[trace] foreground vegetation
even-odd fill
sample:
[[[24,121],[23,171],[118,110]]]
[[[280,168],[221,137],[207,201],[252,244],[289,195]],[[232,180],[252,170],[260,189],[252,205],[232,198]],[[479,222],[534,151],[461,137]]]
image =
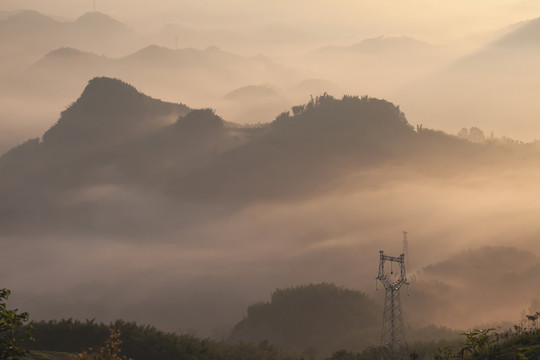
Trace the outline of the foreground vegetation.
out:
[[[284,360],[316,359],[341,360],[367,360],[378,359],[378,347],[369,347],[363,351],[355,353],[344,350],[337,351],[330,356],[323,356],[314,348],[299,352],[284,349],[265,341],[254,343],[214,341],[207,339],[200,339],[193,336],[162,332],[150,326],[146,326],[120,321],[107,325],[88,320],[83,322],[70,319],[57,321],[44,321],[32,323],[35,342],[27,342],[23,345],[32,351],[26,360],[61,360],[74,359],[111,360],[130,359],[135,360],[158,359],[219,360],[223,359]],[[439,348],[451,345],[458,346],[459,342],[434,341],[430,342],[419,342],[411,345],[409,351],[415,359],[433,359]]]
[[[88,320],[83,322],[76,320],[69,319],[57,321],[42,321],[32,323],[35,342],[25,342],[24,346],[30,350],[39,351],[51,351],[78,354],[92,355],[105,344],[113,342],[121,355],[134,360],[170,359],[203,360],[237,359],[270,360],[278,360],[299,359],[295,354],[290,354],[266,341],[257,344],[245,343],[230,343],[205,339],[201,339],[191,335],[182,335],[162,332],[153,327],[145,325],[138,325],[132,322],[117,321],[109,325]],[[99,357],[99,359],[117,359],[114,357]]]
[[[56,351],[31,351],[25,359],[30,360],[127,360],[150,359],[184,359],[188,360],[217,359],[262,359],[266,360],[323,359],[307,352],[303,354],[296,354],[282,350],[266,342],[255,344],[238,343],[234,344],[161,333],[150,327],[118,322],[114,326],[107,327],[110,331],[109,336],[102,345],[80,352]],[[408,357],[412,360],[430,359],[441,360],[496,360],[503,359],[514,360],[540,359],[540,330],[535,328],[527,329],[518,326],[514,330],[497,331],[493,329],[475,330],[464,334],[464,341],[449,343],[445,341],[412,344],[408,350]],[[370,347],[358,353],[342,350],[335,352],[325,360],[372,360],[379,359],[379,348]],[[117,325],[140,329],[137,336],[122,334]],[[70,320],[64,320],[58,323],[84,326],[90,325],[100,327],[104,325],[91,322],[78,322]],[[153,340],[147,336],[151,333],[158,334]],[[70,342],[64,340],[63,345]]]
[[[0,289],[0,360],[137,360],[166,359],[185,360],[226,360],[230,359],[265,360],[322,359],[316,348],[310,348],[302,352],[296,352],[279,347],[266,340],[257,343],[231,342],[200,339],[193,336],[162,332],[153,327],[119,320],[109,325],[90,320],[82,321],[70,319],[34,322],[28,323],[29,317],[28,313],[19,313],[17,309],[9,310],[6,303],[11,291],[5,289]],[[503,331],[492,328],[472,331],[463,333],[464,338],[459,341],[417,342],[408,347],[407,356],[412,360],[434,359],[439,360],[523,360],[540,358],[540,331],[537,326],[540,311],[528,316],[520,324]],[[369,347],[361,352],[352,352],[345,350],[336,351],[325,360],[370,360],[379,358],[379,348]],[[275,298],[288,297],[294,293],[294,288],[276,292]],[[344,290],[326,284],[325,288],[331,292],[343,292]],[[320,289],[312,286],[295,288],[310,292]],[[271,304],[258,304],[257,310],[271,306]]]
[[[15,360],[26,354],[27,351],[19,344],[26,339],[32,339],[30,333],[31,327],[26,324],[29,319],[29,314],[25,312],[19,313],[18,309],[11,310],[7,308],[6,302],[10,295],[10,290],[3,288],[5,289],[0,289],[0,360]]]

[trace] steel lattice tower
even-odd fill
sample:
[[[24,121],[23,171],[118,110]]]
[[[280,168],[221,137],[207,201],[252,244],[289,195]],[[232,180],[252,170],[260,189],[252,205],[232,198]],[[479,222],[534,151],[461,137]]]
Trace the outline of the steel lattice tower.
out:
[[[385,256],[384,251],[380,251],[379,273],[376,279],[382,283],[385,288],[385,300],[382,329],[381,342],[381,349],[383,358],[393,360],[406,359],[406,346],[400,296],[400,286],[409,284],[406,277],[405,260],[405,256],[403,253],[399,257]],[[393,263],[399,264],[400,272],[399,277],[393,275]],[[385,270],[385,261],[391,262],[391,271],[389,275]]]

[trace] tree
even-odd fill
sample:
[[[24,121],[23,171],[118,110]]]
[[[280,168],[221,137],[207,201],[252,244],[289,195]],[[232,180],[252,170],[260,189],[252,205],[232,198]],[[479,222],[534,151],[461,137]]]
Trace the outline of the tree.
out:
[[[105,342],[103,346],[96,348],[92,348],[84,352],[79,354],[73,359],[90,360],[131,360],[121,354],[121,350],[120,345],[122,344],[121,337],[121,332],[119,329],[111,328],[109,338]]]
[[[0,289],[0,359],[11,360],[21,359],[28,351],[23,348],[18,344],[26,338],[32,339],[31,334],[31,326],[25,324],[29,321],[29,314],[26,312],[18,313],[18,309],[10,310],[7,309],[6,301],[11,293],[9,289]]]
[[[458,137],[462,139],[467,140],[469,136],[469,132],[467,128],[463,128],[458,132],[457,137]]]
[[[477,127],[471,127],[469,131],[469,135],[468,137],[469,141],[477,143],[484,143],[486,139],[486,138],[482,130]]]

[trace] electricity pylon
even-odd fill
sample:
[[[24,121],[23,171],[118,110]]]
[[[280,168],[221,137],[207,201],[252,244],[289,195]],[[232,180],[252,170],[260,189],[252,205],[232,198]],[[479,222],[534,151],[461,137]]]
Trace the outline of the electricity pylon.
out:
[[[406,346],[400,296],[400,288],[404,285],[409,285],[406,277],[405,260],[405,255],[402,254],[398,257],[389,256],[384,254],[384,251],[380,251],[379,273],[376,279],[382,283],[385,289],[385,300],[381,340],[381,354],[384,359],[393,360],[406,359]],[[393,263],[398,263],[400,271],[399,276],[393,274]],[[390,261],[391,269],[390,275],[385,270],[385,262]]]

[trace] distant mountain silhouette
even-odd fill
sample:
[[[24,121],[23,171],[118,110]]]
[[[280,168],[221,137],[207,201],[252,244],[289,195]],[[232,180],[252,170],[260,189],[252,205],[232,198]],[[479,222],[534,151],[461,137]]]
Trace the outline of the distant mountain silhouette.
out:
[[[130,28],[109,16],[103,13],[99,12],[88,12],[76,19],[74,23],[86,29],[86,30],[95,31],[106,33],[112,33],[120,31],[131,32]]]
[[[0,93],[17,94],[17,98],[30,102],[34,101],[34,97],[42,99],[52,96],[55,103],[69,102],[77,94],[88,79],[98,76],[105,76],[125,79],[147,89],[158,89],[160,97],[172,96],[185,102],[199,104],[215,103],[217,107],[224,95],[234,89],[245,85],[247,81],[261,83],[266,83],[287,77],[289,70],[262,56],[247,57],[234,54],[212,47],[202,50],[189,48],[176,50],[155,45],[151,45],[125,56],[114,58],[66,47],[54,50],[33,64],[28,70],[12,79],[9,84],[0,87]],[[250,114],[248,123],[268,122],[277,114],[291,105],[287,102],[284,106],[274,107],[264,114],[264,119],[255,118]],[[50,92],[50,82],[58,85]],[[28,84],[32,84],[30,90]]]
[[[530,20],[522,24],[517,26],[513,31],[506,35],[505,35],[493,43],[494,46],[506,47],[510,48],[523,47],[537,47],[540,40],[540,18],[535,18],[537,19]]]
[[[30,75],[40,78],[38,72],[48,77],[57,77],[59,71],[64,71],[67,69],[73,69],[77,71],[71,75],[81,78],[87,78],[91,74],[97,70],[103,72],[120,74],[127,73],[131,75],[147,71],[149,67],[160,68],[159,75],[163,74],[165,70],[172,70],[185,71],[182,67],[203,67],[208,62],[205,58],[204,52],[194,49],[189,49],[175,50],[161,47],[154,45],[150,45],[134,53],[119,58],[115,58],[104,56],[99,56],[95,54],[68,47],[64,47],[51,51],[38,61],[32,65]]]
[[[226,118],[232,121],[245,124],[262,123],[267,123],[273,120],[276,114],[283,112],[291,107],[291,103],[281,94],[280,90],[269,85],[247,85],[234,90],[226,94],[221,101],[216,104],[217,109]]]
[[[406,86],[394,95],[407,110],[412,115],[420,121],[438,127],[454,122],[457,117],[464,126],[475,126],[529,141],[540,133],[540,127],[531,115],[540,112],[540,106],[537,100],[540,91],[535,84],[540,80],[540,19],[535,19],[516,27],[501,38],[456,61],[450,65]]]
[[[237,55],[222,51],[216,47],[210,47],[204,50],[200,50],[189,48],[176,50],[153,45],[151,45],[121,59],[122,62],[133,65],[140,66],[144,65],[159,66],[182,71],[183,66],[203,69],[205,68],[214,72],[222,71],[229,66],[246,61],[247,59]]]
[[[465,251],[455,254],[447,259],[427,266],[417,274],[417,281],[413,285],[416,295],[415,300],[405,299],[405,305],[415,316],[431,323],[435,322],[454,327],[461,327],[475,326],[480,323],[494,322],[493,313],[504,314],[496,320],[508,319],[519,316],[519,312],[529,306],[531,300],[537,297],[538,292],[536,288],[530,286],[530,280],[540,275],[540,264],[536,255],[530,252],[511,247],[497,246],[488,246],[472,250]],[[471,311],[478,315],[474,320],[469,320]],[[486,302],[487,297],[490,301]]]
[[[251,86],[246,86],[232,91],[224,96],[225,99],[230,100],[253,100],[262,97],[279,97],[278,93],[270,87],[266,86],[262,86],[250,85]]]
[[[36,28],[43,29],[50,28],[54,26],[58,26],[60,23],[52,18],[33,10],[25,10],[14,13],[2,21],[1,26],[4,27],[8,27],[12,30],[18,31],[26,30],[25,28],[30,25]]]
[[[347,47],[341,46],[330,46],[317,50],[321,52],[337,52],[339,51],[344,52],[371,53],[369,54],[382,53],[388,53],[400,51],[409,51],[421,52],[423,53],[430,50],[431,46],[424,42],[407,36],[397,37],[390,37],[380,36],[373,38],[365,39],[360,42]]]
[[[89,52],[84,52],[73,48],[67,47],[63,47],[52,51],[45,55],[43,59],[41,60],[45,60],[51,58],[78,58],[86,56],[90,57],[103,58],[103,56],[101,57]],[[39,61],[38,63],[35,64],[39,64]]]
[[[316,49],[308,53],[305,57],[306,62],[315,66],[320,69],[325,69],[326,77],[339,84],[349,89],[363,89],[370,93],[387,94],[397,87],[423,75],[438,67],[445,55],[441,48],[430,45],[422,41],[406,36],[396,37],[380,36],[373,38],[369,38],[347,46],[338,46],[332,45]]]
[[[480,78],[489,72],[498,71],[505,72],[500,74],[508,76],[508,72],[514,76],[523,72],[523,64],[529,64],[533,65],[540,56],[540,49],[537,47],[540,40],[540,18],[538,18],[514,27],[511,31],[500,38],[488,44],[482,48],[458,60],[453,64],[448,67],[447,72],[453,72],[466,71],[471,76],[476,76]],[[498,74],[488,74],[491,76]]]
[[[254,46],[253,41],[242,34],[233,32],[225,29],[215,29],[207,30],[195,29],[179,24],[168,24],[150,37],[155,44],[165,44],[166,47],[177,49],[190,47],[201,48],[216,46],[234,51],[247,48],[245,46]]]
[[[58,110],[54,104],[68,104],[79,94],[89,79],[98,76],[104,76],[122,79],[154,93],[157,97],[180,101],[201,106],[212,104],[217,107],[224,95],[234,89],[250,83],[260,84],[277,82],[290,78],[293,71],[274,62],[263,56],[241,56],[212,47],[202,50],[189,48],[176,50],[157,46],[148,46],[128,55],[119,57],[106,56],[99,52],[64,45],[54,51],[47,50],[45,57],[42,53],[30,62],[31,66],[26,67],[24,61],[17,62],[23,68],[19,71],[9,71],[9,67],[3,68],[5,75],[0,82],[0,97],[17,100],[3,112],[6,118],[24,119],[6,129],[7,125],[0,126],[0,134],[4,133],[5,144],[0,138],[0,148],[2,152],[32,134],[28,130],[28,123],[36,124],[33,128],[45,131],[44,124],[56,118]],[[269,121],[278,113],[290,106],[288,103],[286,107],[272,108],[270,114],[264,114],[264,118],[254,118],[250,113],[249,122],[255,123]],[[20,102],[44,104],[40,108],[39,118],[34,114],[36,106],[30,108],[24,107],[15,108],[15,104]]]
[[[86,73],[89,72],[98,71],[109,65],[109,59],[104,56],[99,56],[93,53],[81,51],[70,47],[62,47],[48,53],[38,61],[32,65],[31,70],[42,71],[55,71],[72,72],[73,75],[78,74],[82,71]]]
[[[80,48],[85,50],[102,54],[118,55],[144,44],[144,40],[130,28],[107,15],[98,12],[86,13],[74,21],[69,22],[59,21],[35,11],[22,11],[14,14],[0,21],[0,32],[5,35],[0,40],[0,45],[6,54],[15,53],[24,59],[33,57],[35,58],[52,49],[62,47]]]
[[[207,71],[215,75],[228,76],[228,74],[234,71],[240,74],[240,69],[244,68],[244,72],[249,73],[251,68],[256,68],[265,67],[271,71],[279,66],[268,59],[260,56],[254,57],[245,57],[221,50],[218,47],[212,46],[202,50],[191,48],[179,49],[175,50],[154,45],[151,45],[142,49],[119,60],[126,64],[159,66],[163,66],[181,71],[183,66],[192,67]]]
[[[144,82],[151,83],[157,82],[161,84],[166,83],[172,78],[188,82],[194,86],[200,86],[199,83],[215,85],[224,86],[220,81],[229,83],[242,82],[245,77],[252,74],[254,78],[258,76],[260,69],[265,69],[266,73],[277,76],[284,71],[279,65],[262,56],[246,57],[223,51],[216,47],[212,47],[202,50],[190,48],[176,50],[155,45],[150,45],[128,55],[117,58],[102,56],[68,47],[63,47],[48,53],[32,66],[32,76],[39,78],[38,72],[49,78],[59,78],[58,71],[65,67],[78,69],[81,78],[85,77],[97,68],[105,72],[124,77],[149,78]],[[149,68],[154,70],[148,72]]]

